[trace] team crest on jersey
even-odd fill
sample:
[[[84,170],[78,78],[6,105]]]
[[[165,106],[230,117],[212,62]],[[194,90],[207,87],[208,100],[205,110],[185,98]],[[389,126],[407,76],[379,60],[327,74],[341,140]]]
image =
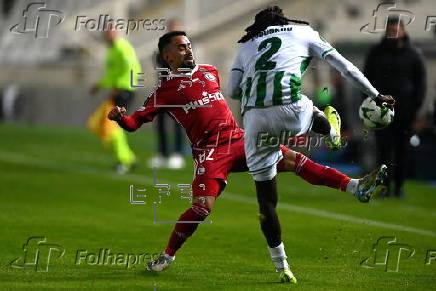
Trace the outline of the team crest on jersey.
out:
[[[204,167],[199,167],[197,170],[197,174],[200,175],[206,174],[204,173],[206,172]]]
[[[210,73],[206,72],[205,74],[204,72],[204,76],[207,80],[211,81],[215,81],[216,80],[214,75]]]

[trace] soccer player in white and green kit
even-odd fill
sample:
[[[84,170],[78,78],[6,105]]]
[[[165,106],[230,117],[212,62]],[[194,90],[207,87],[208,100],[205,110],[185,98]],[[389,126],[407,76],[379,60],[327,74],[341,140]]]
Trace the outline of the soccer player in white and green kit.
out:
[[[240,100],[245,132],[245,152],[249,171],[255,181],[260,213],[260,224],[267,241],[273,262],[283,281],[296,283],[296,279],[290,270],[281,236],[280,224],[276,212],[277,197],[276,176],[277,172],[276,165],[283,158],[278,144],[268,144],[263,137],[267,136],[278,141],[284,132],[288,137],[301,135],[313,131],[330,137],[330,147],[337,148],[340,143],[340,119],[338,113],[331,107],[327,107],[324,113],[314,107],[312,101],[301,93],[301,79],[313,57],[327,61],[332,66],[342,73],[345,78],[367,95],[373,97],[378,104],[393,105],[395,100],[390,96],[381,95],[356,67],[339,54],[336,50],[305,22],[286,18],[278,5],[260,11],[255,17],[255,22],[244,30],[248,32],[239,40],[241,44],[229,78],[228,93],[232,98]],[[379,169],[380,176],[385,174],[386,166],[382,165]]]

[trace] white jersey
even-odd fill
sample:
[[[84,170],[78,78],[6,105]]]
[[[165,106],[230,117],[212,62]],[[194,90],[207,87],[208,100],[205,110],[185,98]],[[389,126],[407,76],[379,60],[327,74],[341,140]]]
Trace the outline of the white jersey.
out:
[[[240,95],[242,112],[254,107],[264,107],[268,106],[286,104],[297,101],[301,98],[301,79],[310,62],[312,57],[323,58],[335,49],[327,42],[315,31],[309,25],[284,25],[282,26],[270,26],[253,38],[242,44],[239,49],[235,62],[232,69],[243,73],[242,79],[239,85],[241,89]]]

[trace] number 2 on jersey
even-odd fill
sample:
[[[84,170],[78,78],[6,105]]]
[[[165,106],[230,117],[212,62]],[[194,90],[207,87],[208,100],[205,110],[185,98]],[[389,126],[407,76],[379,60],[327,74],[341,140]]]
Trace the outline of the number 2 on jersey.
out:
[[[270,70],[275,68],[276,64],[277,63],[269,60],[275,53],[277,53],[281,46],[282,42],[282,40],[278,37],[273,37],[271,38],[265,39],[265,40],[261,42],[258,48],[258,52],[259,51],[267,47],[268,44],[271,44],[270,48],[262,54],[255,64],[255,70]]]

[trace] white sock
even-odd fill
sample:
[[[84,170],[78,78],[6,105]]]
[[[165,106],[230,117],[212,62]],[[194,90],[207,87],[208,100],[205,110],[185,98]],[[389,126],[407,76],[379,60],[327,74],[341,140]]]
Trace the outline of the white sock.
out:
[[[167,256],[166,257],[170,259],[172,261],[176,260],[175,259],[175,256],[172,256],[166,253],[163,254]]]
[[[347,185],[346,190],[346,192],[353,194],[357,191],[357,188],[359,183],[359,179],[351,179]]]
[[[287,261],[287,257],[285,251],[283,242],[281,242],[279,246],[272,248],[268,247],[272,260],[275,266],[277,271],[285,270],[286,269],[290,269],[289,265]]]
[[[329,133],[331,140],[336,140],[338,138],[338,134],[335,129],[331,126],[330,131],[330,135]]]

